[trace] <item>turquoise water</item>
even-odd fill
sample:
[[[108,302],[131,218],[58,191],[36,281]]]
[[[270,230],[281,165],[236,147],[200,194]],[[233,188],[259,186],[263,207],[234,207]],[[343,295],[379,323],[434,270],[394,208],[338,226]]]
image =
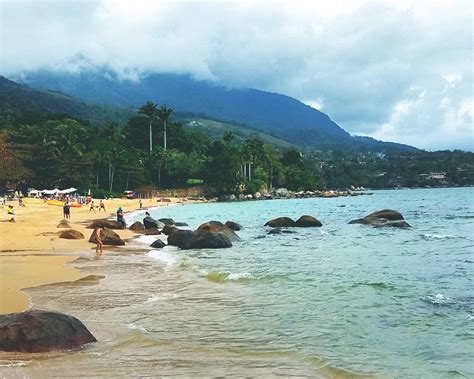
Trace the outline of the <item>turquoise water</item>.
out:
[[[29,290],[32,307],[61,311],[79,317],[99,341],[76,352],[33,354],[0,354],[0,376],[9,377],[224,377],[321,377],[342,378],[362,376],[400,378],[443,378],[474,377],[474,235],[474,188],[442,189],[378,191],[369,196],[323,199],[280,200],[172,206],[153,210],[152,215],[188,222],[191,229],[208,220],[232,220],[242,224],[241,239],[231,249],[183,251],[171,246],[150,251],[149,245],[156,236],[142,236],[118,250],[106,250],[100,259],[95,259],[93,250],[78,252],[81,256],[72,265],[87,275],[95,275],[92,280],[52,285]],[[350,220],[384,208],[398,209],[413,227],[408,230],[374,228],[362,225],[347,225]],[[269,235],[264,223],[277,216],[298,217],[303,214],[313,215],[323,222],[323,228],[296,228],[292,234]],[[142,219],[144,211],[128,216],[128,221]]]
[[[249,298],[243,303],[228,305],[230,314],[227,333],[235,335],[235,346],[242,344],[255,348],[263,344],[275,350],[296,351],[309,359],[316,357],[326,360],[332,365],[353,372],[402,377],[427,377],[474,376],[474,284],[473,279],[474,257],[474,188],[378,191],[372,196],[329,199],[303,199],[211,204],[169,207],[152,212],[155,217],[171,217],[178,221],[186,221],[193,228],[208,220],[233,220],[245,226],[239,234],[243,240],[230,249],[173,252],[183,266],[212,283],[219,292],[226,286],[239,287]],[[377,229],[361,225],[347,225],[348,221],[384,208],[397,209],[414,228],[407,230]],[[313,215],[323,222],[323,228],[296,229],[294,234],[268,235],[263,223],[277,216],[298,217],[303,214]],[[242,341],[243,329],[248,338]]]

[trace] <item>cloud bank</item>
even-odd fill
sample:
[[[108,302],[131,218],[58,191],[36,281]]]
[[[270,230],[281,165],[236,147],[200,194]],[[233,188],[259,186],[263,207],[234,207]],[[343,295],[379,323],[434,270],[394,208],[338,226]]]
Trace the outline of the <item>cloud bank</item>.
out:
[[[374,1],[370,2],[332,1],[329,6],[323,2],[267,1],[212,1],[208,2],[186,1],[16,1],[0,0],[0,74],[13,77],[25,71],[48,67],[54,69],[76,71],[87,69],[88,65],[105,65],[116,71],[124,79],[138,80],[144,72],[164,72],[190,74],[197,79],[212,80],[234,87],[250,87],[289,95],[323,111],[349,132],[412,145],[428,149],[474,149],[473,101],[473,5],[466,1]]]

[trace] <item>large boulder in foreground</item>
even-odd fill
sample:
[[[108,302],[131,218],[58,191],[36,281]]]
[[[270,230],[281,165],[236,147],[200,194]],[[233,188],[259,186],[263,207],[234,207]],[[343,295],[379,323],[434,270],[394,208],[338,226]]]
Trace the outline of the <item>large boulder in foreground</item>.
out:
[[[312,216],[307,215],[303,215],[295,222],[295,226],[298,227],[321,227],[322,225],[322,223],[318,220]]]
[[[109,229],[105,228],[100,231],[100,234],[103,245],[121,246],[125,245],[125,242],[121,239],[119,235],[113,231]],[[90,237],[89,242],[94,243],[95,245],[96,241],[95,232],[93,232]]]
[[[372,213],[362,218],[349,221],[349,224],[359,224],[370,225],[376,227],[389,227],[406,228],[411,227],[408,223],[404,221],[404,218],[402,214],[398,212],[393,210],[387,209]]]
[[[288,217],[278,217],[278,218],[268,221],[265,225],[265,226],[274,227],[294,227],[295,225],[295,221]]]
[[[140,233],[141,231],[142,233],[145,229],[144,225],[141,222],[137,221],[135,222],[129,226],[129,230]]]
[[[99,220],[94,220],[87,228],[92,229],[99,228],[97,227],[112,229],[123,229],[123,225],[117,221],[115,220],[101,219],[97,219]]]
[[[169,236],[170,235],[178,231],[180,231],[180,229],[174,226],[165,225],[162,231],[163,231],[163,233]]]
[[[59,235],[59,238],[66,239],[75,239],[75,240],[79,239],[83,239],[85,238],[83,234],[80,232],[76,230],[70,229],[62,231],[61,231]]]
[[[145,229],[150,229],[154,228],[157,229],[161,229],[164,227],[163,223],[160,222],[156,220],[150,216],[146,216],[143,220],[143,224]]]
[[[20,313],[16,313],[0,315],[0,351],[34,353],[75,349],[80,347],[87,343],[96,342],[96,339],[82,323],[77,318],[60,313],[37,310],[31,310]]]

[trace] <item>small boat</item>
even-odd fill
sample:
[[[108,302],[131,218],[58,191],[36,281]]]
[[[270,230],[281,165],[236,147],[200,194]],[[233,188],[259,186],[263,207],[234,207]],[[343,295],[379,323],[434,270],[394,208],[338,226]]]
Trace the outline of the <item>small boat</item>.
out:
[[[64,201],[56,200],[49,200],[45,202],[50,205],[60,206],[63,206],[65,202]],[[71,202],[70,205],[70,207],[78,208],[81,207],[81,204],[75,202]]]

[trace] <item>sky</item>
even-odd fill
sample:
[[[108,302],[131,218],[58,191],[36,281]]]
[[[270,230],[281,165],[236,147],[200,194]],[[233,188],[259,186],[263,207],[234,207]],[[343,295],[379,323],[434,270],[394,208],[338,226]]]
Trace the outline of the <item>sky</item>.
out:
[[[474,2],[452,0],[332,1],[225,1],[77,0],[20,1],[0,0],[0,75],[12,77],[28,71],[43,68],[75,72],[95,66],[105,66],[117,72],[122,80],[138,80],[148,73],[159,72],[188,74],[199,80],[211,80],[230,87],[248,87],[289,95],[325,113],[351,134],[367,135],[378,139],[409,144],[429,150],[446,149],[474,150],[473,25]]]

